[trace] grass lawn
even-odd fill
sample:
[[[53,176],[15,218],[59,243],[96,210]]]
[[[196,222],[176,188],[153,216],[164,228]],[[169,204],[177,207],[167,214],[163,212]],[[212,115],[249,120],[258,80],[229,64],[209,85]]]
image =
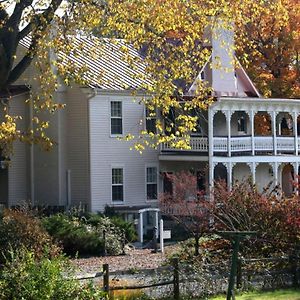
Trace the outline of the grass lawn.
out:
[[[290,289],[285,289],[287,290],[282,290],[266,292],[256,292],[246,293],[242,295],[238,295],[236,296],[236,300],[285,300],[300,300],[300,290]],[[220,296],[209,299],[216,300],[223,300],[227,297],[224,295],[225,296]]]

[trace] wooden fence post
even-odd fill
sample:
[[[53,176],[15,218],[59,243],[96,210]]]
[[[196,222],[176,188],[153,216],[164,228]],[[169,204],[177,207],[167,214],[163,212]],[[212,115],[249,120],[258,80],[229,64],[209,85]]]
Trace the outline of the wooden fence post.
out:
[[[178,265],[179,260],[178,258],[174,258],[173,261],[174,272],[173,277],[174,294],[174,298],[175,300],[179,300],[180,298],[179,280],[179,263]]]
[[[109,265],[107,264],[103,264],[103,288],[104,292],[109,293]]]
[[[237,268],[236,281],[236,285],[238,289],[241,288],[242,284],[242,263],[241,259],[238,259],[237,264]]]

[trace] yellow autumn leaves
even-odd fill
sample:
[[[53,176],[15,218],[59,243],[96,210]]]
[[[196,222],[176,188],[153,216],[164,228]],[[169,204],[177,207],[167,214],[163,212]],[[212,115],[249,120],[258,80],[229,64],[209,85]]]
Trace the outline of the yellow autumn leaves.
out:
[[[28,79],[28,84],[39,88],[33,91],[30,101],[34,109],[34,127],[22,132],[18,129],[17,122],[18,118],[9,115],[9,110],[0,128],[1,147],[7,149],[6,153],[10,152],[12,141],[19,140],[40,143],[48,150],[54,142],[47,135],[47,128],[52,125],[39,119],[40,111],[52,113],[65,106],[53,95],[63,81],[67,86],[74,83],[87,84],[88,80],[84,77],[88,66],[76,65],[69,57],[84,48],[74,42],[75,35],[83,35],[88,38],[95,36],[118,39],[123,41],[119,46],[125,61],[135,70],[142,58],[145,68],[144,73],[136,75],[145,82],[142,86],[145,93],[144,104],[157,114],[156,133],[141,131],[139,136],[126,135],[128,140],[136,139],[136,148],[139,152],[149,146],[156,147],[161,143],[167,142],[178,148],[188,148],[190,136],[195,130],[199,117],[191,113],[195,110],[205,110],[212,101],[212,89],[206,84],[199,81],[196,95],[185,96],[189,86],[193,83],[201,68],[208,60],[211,54],[211,48],[203,46],[208,43],[207,29],[219,26],[236,30],[236,40],[235,49],[227,49],[231,51],[236,50],[240,58],[265,95],[274,95],[280,91],[290,96],[300,95],[299,82],[299,5],[297,0],[137,0],[115,0],[99,1],[85,0],[76,2],[64,2],[59,14],[45,29],[33,28],[39,38],[36,49],[30,53],[38,58],[33,62],[37,70],[35,78]],[[33,21],[38,12],[33,9],[25,13],[22,22]],[[167,125],[161,120],[168,118],[171,108],[176,111],[175,118]],[[132,57],[128,48],[129,44],[141,53],[141,57]],[[95,47],[90,49],[89,56],[96,57],[103,54]],[[57,52],[65,53],[64,62],[56,56]],[[44,1],[43,5],[47,7],[51,1]],[[279,69],[280,75],[276,78]]]

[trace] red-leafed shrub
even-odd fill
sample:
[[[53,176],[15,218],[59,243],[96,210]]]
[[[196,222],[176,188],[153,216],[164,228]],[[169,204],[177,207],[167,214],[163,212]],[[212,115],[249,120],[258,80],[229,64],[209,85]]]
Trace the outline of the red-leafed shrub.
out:
[[[56,256],[60,251],[59,247],[53,243],[53,240],[42,226],[40,221],[31,211],[24,209],[13,210],[11,209],[5,209],[0,219],[0,262],[3,262],[8,255],[10,251],[18,250],[22,247],[24,247],[33,253],[38,258],[44,256],[46,251],[51,256]]]
[[[266,256],[276,252],[279,254],[288,254],[296,248],[298,248],[300,241],[300,202],[299,197],[285,198],[276,191],[271,191],[267,188],[261,193],[248,181],[243,181],[235,184],[229,192],[225,182],[216,182],[211,203],[211,210],[214,220],[214,225],[216,230],[235,231],[256,231],[255,237],[244,243],[244,250],[249,251],[256,256],[260,254]]]
[[[209,203],[204,196],[204,192],[198,189],[197,184],[197,176],[190,172],[182,171],[182,172],[171,174],[164,174],[172,184],[173,193],[162,193],[160,196],[160,208],[163,214],[168,216],[185,228],[188,233],[193,236],[195,243],[195,255],[199,255],[199,241],[202,236],[209,232],[210,232],[211,222],[209,207]]]

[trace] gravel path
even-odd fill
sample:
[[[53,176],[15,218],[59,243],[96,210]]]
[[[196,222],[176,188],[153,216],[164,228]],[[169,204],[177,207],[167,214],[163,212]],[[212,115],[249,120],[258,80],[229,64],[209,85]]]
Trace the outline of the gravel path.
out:
[[[151,250],[147,249],[141,249],[127,250],[126,255],[122,256],[93,257],[87,258],[73,259],[72,262],[78,271],[79,274],[89,274],[98,272],[102,271],[102,265],[108,263],[111,271],[133,269],[137,269],[156,268],[164,263],[168,254],[174,250],[174,245],[166,248],[166,254],[158,253],[151,253]]]

